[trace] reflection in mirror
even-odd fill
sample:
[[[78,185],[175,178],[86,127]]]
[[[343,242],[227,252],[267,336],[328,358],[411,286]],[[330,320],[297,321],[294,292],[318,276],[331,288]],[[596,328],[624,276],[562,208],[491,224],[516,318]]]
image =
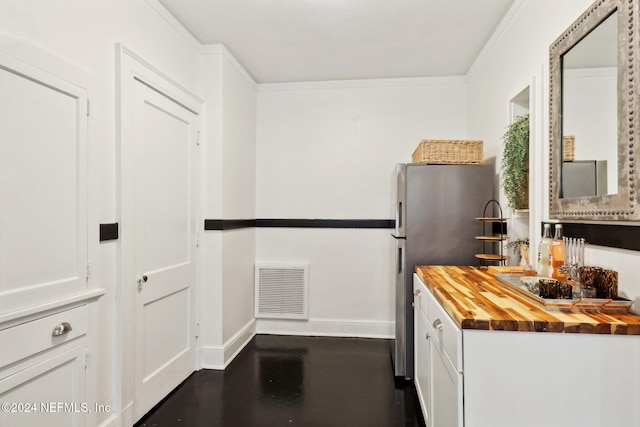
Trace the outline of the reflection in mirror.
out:
[[[617,157],[617,75],[617,51],[618,15],[616,11],[589,33],[561,57],[562,71],[562,116],[563,156],[561,197],[566,198],[612,194],[618,194]]]
[[[640,0],[597,0],[562,33],[550,47],[549,82],[550,145],[549,150],[549,217],[561,220],[586,220],[629,221],[640,220],[640,207],[638,193],[640,186],[636,165],[640,118],[638,106],[638,77],[640,73],[640,12]],[[589,169],[594,184],[590,190],[570,188],[570,181],[587,181],[571,169]],[[563,140],[573,140],[573,147],[563,146]],[[565,161],[563,151],[568,154]]]

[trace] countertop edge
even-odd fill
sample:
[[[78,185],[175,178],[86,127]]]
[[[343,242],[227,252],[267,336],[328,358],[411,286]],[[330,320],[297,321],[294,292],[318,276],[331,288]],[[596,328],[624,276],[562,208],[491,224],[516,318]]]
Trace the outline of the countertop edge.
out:
[[[500,293],[496,294],[492,289],[484,289],[483,285],[473,279],[478,279],[500,281],[492,273],[479,270],[475,267],[449,266],[417,266],[415,272],[456,324],[463,330],[482,330],[524,332],[542,332],[617,335],[640,335],[640,316],[631,313],[621,314],[578,312],[548,311],[541,306],[535,306],[517,293],[500,284]],[[478,316],[473,308],[476,304],[495,314],[491,316]],[[508,297],[513,307],[502,308],[492,300],[498,300]],[[464,281],[473,281],[473,287],[481,288],[481,292],[472,288]],[[443,281],[442,286],[431,283],[437,280]],[[530,318],[523,318],[522,313],[532,314]],[[461,278],[456,280],[453,275],[457,275]],[[474,297],[469,297],[470,293],[475,293]],[[485,293],[492,298],[484,298]],[[485,310],[479,308],[478,312]]]

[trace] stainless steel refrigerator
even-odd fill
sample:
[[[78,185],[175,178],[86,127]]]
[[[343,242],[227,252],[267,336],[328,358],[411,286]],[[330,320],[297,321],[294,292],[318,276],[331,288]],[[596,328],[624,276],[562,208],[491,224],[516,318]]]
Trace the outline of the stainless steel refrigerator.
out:
[[[480,265],[475,255],[482,252],[482,243],[474,238],[481,235],[482,225],[476,218],[481,217],[486,203],[493,198],[493,167],[489,165],[445,165],[397,164],[396,169],[396,205],[395,232],[392,236],[395,248],[396,334],[392,350],[395,379],[412,380],[414,371],[414,332],[412,303],[413,299],[413,274],[416,265]]]
[[[563,162],[562,169],[562,197],[568,198],[590,196],[598,196],[608,194],[607,183],[607,161],[585,160],[587,161],[569,161]]]

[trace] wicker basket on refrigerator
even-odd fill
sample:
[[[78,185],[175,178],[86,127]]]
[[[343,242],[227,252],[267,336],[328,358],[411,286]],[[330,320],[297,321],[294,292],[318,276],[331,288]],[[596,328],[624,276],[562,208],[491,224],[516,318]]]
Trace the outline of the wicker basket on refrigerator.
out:
[[[483,141],[479,140],[422,140],[412,155],[412,163],[442,164],[482,164],[483,160]]]

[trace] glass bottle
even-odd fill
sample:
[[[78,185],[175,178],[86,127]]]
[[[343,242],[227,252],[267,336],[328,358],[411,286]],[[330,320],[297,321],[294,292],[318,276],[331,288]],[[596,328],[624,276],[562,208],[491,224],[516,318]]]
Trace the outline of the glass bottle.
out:
[[[549,265],[549,277],[559,281],[564,281],[565,275],[560,271],[560,267],[564,264],[564,248],[562,224],[555,224],[555,230],[554,237],[550,244]]]
[[[537,268],[537,274],[542,277],[549,277],[549,257],[550,245],[552,240],[551,229],[551,224],[546,223],[544,226],[543,236],[540,242],[538,247]]]

